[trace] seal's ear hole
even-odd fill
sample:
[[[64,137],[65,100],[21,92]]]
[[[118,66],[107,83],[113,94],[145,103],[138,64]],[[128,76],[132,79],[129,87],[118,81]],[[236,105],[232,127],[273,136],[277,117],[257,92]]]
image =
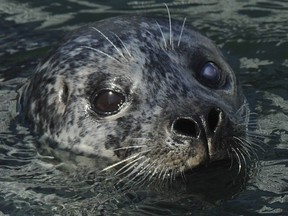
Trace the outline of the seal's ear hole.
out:
[[[69,90],[69,89],[66,83],[64,81],[63,84],[62,89],[61,89],[59,94],[60,100],[60,101],[66,105],[68,100]]]

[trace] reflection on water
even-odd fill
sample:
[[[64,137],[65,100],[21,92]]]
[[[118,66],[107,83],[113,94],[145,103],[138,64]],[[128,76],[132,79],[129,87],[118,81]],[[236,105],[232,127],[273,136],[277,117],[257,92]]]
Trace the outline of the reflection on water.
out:
[[[242,215],[253,215],[260,213],[283,215],[288,214],[288,169],[288,107],[287,100],[288,82],[287,23],[288,1],[234,1],[224,0],[192,1],[183,6],[181,1],[167,1],[174,17],[182,20],[187,16],[187,21],[214,40],[224,51],[227,59],[236,72],[250,103],[253,112],[257,113],[258,130],[265,135],[271,135],[272,139],[264,138],[264,153],[259,153],[259,161],[251,171],[249,179],[240,177],[236,173],[224,171],[223,166],[217,166],[187,177],[186,183],[180,183],[169,190],[157,188],[122,191],[115,187],[115,179],[106,179],[96,169],[97,165],[93,159],[74,155],[67,152],[40,151],[37,147],[38,140],[36,136],[31,134],[27,128],[18,124],[16,109],[17,89],[33,72],[33,68],[51,47],[55,46],[63,35],[85,23],[117,15],[142,12],[166,16],[166,10],[161,1],[110,1],[96,4],[92,1],[76,1],[72,0],[58,1],[15,1],[1,0],[0,5],[0,137],[0,214],[23,215],[51,215],[51,212],[62,215],[99,214],[108,215],[112,213],[130,215],[139,215],[148,213],[156,215]],[[246,188],[242,187],[244,180],[248,180]],[[232,194],[220,193],[226,190]],[[60,153],[62,160],[58,160]]]

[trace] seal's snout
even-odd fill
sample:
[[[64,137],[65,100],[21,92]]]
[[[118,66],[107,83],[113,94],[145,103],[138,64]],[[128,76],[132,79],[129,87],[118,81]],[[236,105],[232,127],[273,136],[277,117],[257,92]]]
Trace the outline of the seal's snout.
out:
[[[189,159],[187,163],[189,164],[188,167],[193,167],[212,161],[224,158],[223,153],[221,149],[223,148],[222,141],[223,134],[227,133],[228,131],[222,129],[227,127],[227,120],[224,111],[216,106],[204,106],[201,110],[195,111],[195,113],[191,115],[178,117],[173,121],[171,126],[171,130],[175,144],[180,148],[187,149],[187,145],[193,153],[191,154],[193,159]]]
[[[200,120],[197,114],[194,119],[192,115],[192,117],[178,117],[172,124],[172,131],[175,135],[184,136],[196,139],[201,139],[200,134],[204,135],[207,139],[211,138],[217,133],[223,122],[223,116],[224,116],[223,112],[220,108],[214,107],[208,110],[206,115],[201,115]]]

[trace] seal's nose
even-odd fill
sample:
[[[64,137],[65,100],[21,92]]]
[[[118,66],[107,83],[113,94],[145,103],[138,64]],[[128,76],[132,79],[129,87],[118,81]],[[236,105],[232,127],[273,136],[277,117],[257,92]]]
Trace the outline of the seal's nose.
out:
[[[200,165],[206,164],[210,161],[220,157],[218,153],[220,149],[222,144],[221,139],[225,122],[224,113],[221,109],[217,107],[206,106],[201,109],[195,110],[194,109],[194,113],[186,116],[176,117],[171,126],[172,137],[175,145],[179,148],[183,147],[184,151],[190,156],[186,163],[187,167],[192,168]]]
[[[209,112],[206,121],[207,133],[212,135],[217,132],[218,127],[220,127],[220,126],[223,121],[223,111],[219,108],[212,108]]]
[[[176,136],[177,135],[184,136],[196,139],[200,139],[200,134],[208,139],[209,138],[213,138],[221,124],[223,120],[223,111],[219,108],[210,108],[207,113],[206,115],[201,115],[199,119],[199,117],[195,118],[191,117],[177,117],[172,124],[172,130]]]

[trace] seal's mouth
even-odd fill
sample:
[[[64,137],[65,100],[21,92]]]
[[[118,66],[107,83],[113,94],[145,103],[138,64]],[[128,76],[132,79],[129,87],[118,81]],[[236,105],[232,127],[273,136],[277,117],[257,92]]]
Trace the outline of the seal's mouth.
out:
[[[121,180],[127,179],[126,180],[146,182],[159,181],[163,181],[167,179],[173,181],[180,177],[185,176],[198,170],[202,170],[215,165],[219,166],[223,165],[233,167],[238,167],[238,172],[245,170],[253,152],[251,146],[244,145],[244,137],[245,133],[237,136],[236,135],[220,143],[212,143],[199,141],[195,141],[192,143],[188,139],[187,143],[183,142],[179,146],[179,143],[162,144],[153,142],[145,143],[145,147],[127,147],[125,154],[122,147],[122,156],[126,156],[122,160],[105,168],[104,170],[110,170],[112,167],[115,175],[120,176]]]
[[[157,179],[159,180],[170,179],[174,180],[178,177],[190,172],[197,168],[206,167],[212,163],[216,161],[229,161],[229,158],[226,152],[218,152],[219,156],[214,156],[210,159],[209,155],[206,150],[197,151],[188,146],[187,148],[175,148],[172,150],[168,148],[160,148],[146,149],[136,153],[131,154],[130,156],[112,165],[105,168],[104,171],[109,170],[112,168],[116,168],[115,171],[115,175],[121,176],[125,179],[140,179],[144,181],[149,181]]]

